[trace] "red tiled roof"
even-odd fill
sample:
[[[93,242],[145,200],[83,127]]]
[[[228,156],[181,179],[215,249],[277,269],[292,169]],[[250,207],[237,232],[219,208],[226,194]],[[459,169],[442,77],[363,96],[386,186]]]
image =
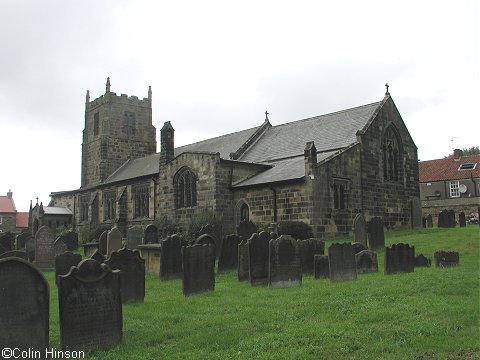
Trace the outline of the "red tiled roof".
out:
[[[455,180],[471,178],[480,178],[480,155],[471,155],[469,156],[463,156],[456,160],[451,156],[441,159],[419,162],[419,182],[427,182],[447,180]],[[468,163],[477,163],[477,164],[474,170],[459,170],[460,165]]]
[[[28,228],[29,213],[27,212],[17,212],[16,217],[16,228]]]
[[[6,196],[0,196],[0,213],[14,213],[16,212],[16,208],[13,199],[9,198]]]

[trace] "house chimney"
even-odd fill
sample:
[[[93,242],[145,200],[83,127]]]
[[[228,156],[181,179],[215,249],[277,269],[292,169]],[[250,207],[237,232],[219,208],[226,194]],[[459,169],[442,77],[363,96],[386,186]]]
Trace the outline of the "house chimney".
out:
[[[161,146],[160,161],[160,165],[164,165],[173,160],[174,156],[174,130],[169,120],[163,124],[161,131]]]
[[[9,191],[7,193],[7,197],[8,199],[12,199],[13,195],[13,194],[9,188]]]
[[[459,160],[463,155],[463,151],[459,149],[454,149],[453,156],[454,160]]]

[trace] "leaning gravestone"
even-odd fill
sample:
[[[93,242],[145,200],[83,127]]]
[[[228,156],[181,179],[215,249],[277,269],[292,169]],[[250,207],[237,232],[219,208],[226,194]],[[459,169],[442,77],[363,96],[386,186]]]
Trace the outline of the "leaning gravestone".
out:
[[[367,228],[365,219],[363,215],[364,214],[357,214],[354,220],[353,224],[354,230],[353,228],[354,234],[354,242],[357,242],[367,246]]]
[[[162,241],[162,248],[160,254],[160,280],[168,280],[182,277],[182,243],[181,238],[175,234],[168,237]]]
[[[422,254],[418,254],[420,255],[416,255],[414,261],[414,267],[430,267],[431,265],[431,260],[426,257]]]
[[[385,247],[384,268],[384,274],[387,275],[398,273],[403,273],[414,272],[415,247],[402,243],[397,243],[399,244],[394,244],[390,247]]]
[[[259,233],[258,237],[251,237],[249,240],[249,273],[250,281],[251,285],[266,285],[268,282],[268,273],[269,251],[269,245],[270,237],[269,233],[263,231]]]
[[[55,266],[55,253],[54,248],[55,234],[53,230],[47,226],[42,226],[35,235],[35,265],[41,270],[46,271],[50,271],[54,270]]]
[[[105,260],[105,256],[100,253],[97,249],[91,256],[90,258],[95,260],[100,263],[103,263]]]
[[[143,302],[145,295],[145,260],[141,258],[138,250],[133,250],[122,248],[123,249],[111,253],[109,258],[104,262],[113,270],[120,270],[120,283],[122,304],[137,302]]]
[[[330,279],[333,281],[349,280],[353,280],[357,278],[356,263],[354,250],[354,246],[349,243],[335,243],[330,246],[328,250],[329,265]]]
[[[8,251],[12,251],[14,248],[15,235],[14,234],[10,232],[3,233],[5,234],[0,235],[0,253],[3,253]]]
[[[300,254],[300,246],[299,242],[289,235],[283,235],[278,238],[269,242],[269,257],[268,280],[268,286],[276,288],[283,288],[302,285],[302,266]]]
[[[433,219],[431,214],[429,214],[426,219],[427,223],[427,227],[430,228],[434,227],[433,226]]]
[[[71,252],[78,250],[79,245],[78,240],[78,233],[77,233],[73,231],[68,231],[67,233],[63,235],[63,240],[65,244],[67,247],[67,251],[73,251]]]
[[[13,349],[17,348],[21,351],[37,350],[43,354],[49,343],[49,288],[47,280],[34,266],[23,260],[16,258],[7,258],[0,260],[0,317],[1,321],[0,332],[0,348],[5,349]]]
[[[224,271],[229,269],[233,269],[237,268],[238,264],[238,252],[239,238],[236,234],[232,234],[222,238],[220,254],[218,262],[218,271]]]
[[[462,227],[466,227],[466,217],[464,212],[460,212],[459,217],[459,226]]]
[[[300,240],[300,249],[302,266],[302,270],[303,274],[314,274],[314,256],[318,254],[324,254],[325,248],[325,244],[322,240],[318,239],[310,238],[312,239]]]
[[[459,253],[454,251],[436,251],[434,254],[435,263],[436,267],[448,267],[455,266],[459,265]]]
[[[28,254],[26,251],[22,250],[14,250],[6,252],[0,254],[0,259],[11,257],[19,258],[23,260],[28,261]]]
[[[110,269],[106,264],[100,264],[92,259],[85,259],[76,267],[72,268],[68,274],[59,277],[58,290],[61,346],[62,350],[87,350],[101,348],[106,348],[122,343],[122,308],[120,290],[120,271]]]
[[[374,217],[369,221],[368,226],[368,233],[369,247],[371,250],[375,250],[384,248],[385,244],[384,233],[384,227],[383,220],[378,217]]]
[[[314,258],[314,277],[315,279],[324,278],[329,278],[329,262],[328,255],[315,255]]]
[[[107,255],[107,236],[109,231],[107,230],[101,233],[98,243],[98,248],[99,252],[103,255]]]
[[[457,227],[456,226],[455,211],[453,210],[449,210],[448,213],[448,227],[453,228]]]
[[[79,264],[82,259],[82,255],[69,252],[68,251],[61,254],[56,255],[55,260],[55,281],[58,286],[58,275],[65,275],[69,272],[71,267],[75,267]]]
[[[200,245],[200,243],[192,246],[187,246],[182,248],[183,272],[183,294],[186,296],[206,291],[213,291],[215,284],[215,273],[214,269],[215,265],[215,246],[211,244]]]
[[[63,253],[67,251],[68,250],[66,245],[64,241],[63,240],[63,236],[62,238],[61,236],[57,238],[54,243],[54,249],[55,255],[58,255]]]
[[[144,230],[142,226],[138,225],[131,227],[127,229],[127,248],[132,250],[137,249],[138,249],[138,245],[142,245],[142,238]]]
[[[249,221],[243,220],[245,221],[241,221],[237,227],[237,233],[241,238],[241,240],[245,240],[250,238],[252,234],[257,232],[257,228],[255,224],[251,221]]]
[[[357,274],[359,274],[378,272],[378,263],[377,256],[376,252],[366,249],[355,254]]]
[[[258,238],[258,234],[255,233],[251,235],[250,239],[246,239],[241,241],[238,246],[238,281],[246,281],[250,279],[249,272],[249,242],[253,238]]]
[[[157,244],[159,243],[158,234],[158,230],[156,226],[152,224],[148,224],[150,225],[147,225],[144,231],[143,240],[143,244]]]
[[[116,227],[113,228],[108,232],[107,237],[107,256],[116,251],[120,250],[122,247],[122,234],[120,230]]]

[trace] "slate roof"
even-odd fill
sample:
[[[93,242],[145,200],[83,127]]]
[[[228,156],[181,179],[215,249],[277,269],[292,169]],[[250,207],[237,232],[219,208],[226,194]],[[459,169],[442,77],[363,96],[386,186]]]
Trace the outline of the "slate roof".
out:
[[[6,196],[0,196],[0,213],[16,213],[16,208],[13,199],[9,198]]]
[[[56,207],[44,206],[43,209],[45,214],[54,215],[72,215],[72,211],[70,209],[62,207]]]
[[[446,158],[419,162],[419,179],[420,183],[429,182],[451,180],[470,179],[473,175],[473,178],[480,178],[480,155],[471,155],[469,156],[463,156],[456,160],[451,156]],[[460,165],[468,163],[475,163],[477,164],[474,170],[459,170]]]

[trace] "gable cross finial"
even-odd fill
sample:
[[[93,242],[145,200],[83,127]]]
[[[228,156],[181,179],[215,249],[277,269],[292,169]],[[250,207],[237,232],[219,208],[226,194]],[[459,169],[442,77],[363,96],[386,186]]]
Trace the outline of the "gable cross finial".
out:
[[[270,120],[268,118],[268,113],[269,115],[268,111],[265,111],[265,117],[266,115],[265,121],[266,121]]]
[[[390,95],[389,90],[389,84],[387,83],[385,84],[386,90],[385,96],[386,95]]]

